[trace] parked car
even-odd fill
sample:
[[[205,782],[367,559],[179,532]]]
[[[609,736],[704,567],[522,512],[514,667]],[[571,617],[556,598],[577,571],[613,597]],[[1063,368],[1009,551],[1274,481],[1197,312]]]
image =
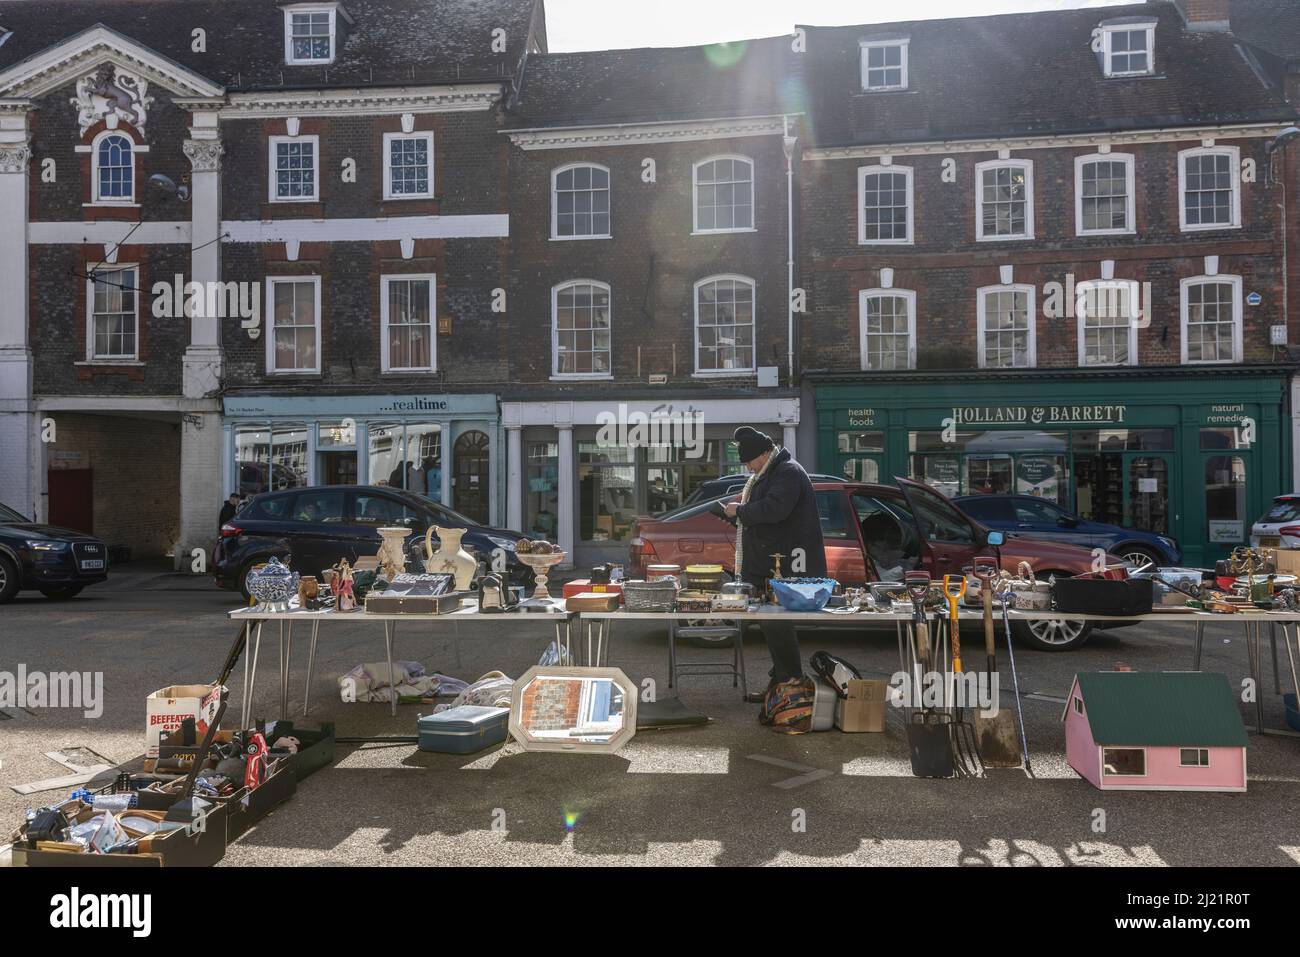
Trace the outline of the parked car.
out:
[[[1042,541],[1054,541],[1093,549],[1100,546],[1139,567],[1148,563],[1164,566],[1178,565],[1182,556],[1178,542],[1171,537],[1142,530],[1088,520],[1072,514],[1057,504],[1040,497],[1025,495],[998,494],[957,497],[953,501],[961,510],[988,528],[1002,531],[1009,537],[1024,537]]]
[[[377,555],[381,542],[379,527],[406,526],[412,531],[405,546],[414,568],[422,568],[424,534],[430,526],[465,528],[462,546],[490,566],[496,549],[504,549],[509,575],[517,584],[532,581],[531,571],[516,558],[515,546],[522,533],[482,526],[425,496],[392,487],[338,485],[307,487],[255,495],[221,529],[213,560],[213,571],[218,588],[237,589],[247,597],[245,581],[252,567],[274,556],[302,574],[317,576],[344,557],[353,563],[360,557]]]
[[[681,508],[685,508],[705,501],[709,501],[727,495],[740,494],[752,473],[737,473],[708,480],[697,488],[683,501]],[[810,473],[810,478],[815,482],[841,482],[843,477]]]
[[[1276,496],[1269,511],[1254,523],[1251,530],[1251,546],[1258,547],[1300,548],[1300,492]]]
[[[104,542],[90,535],[56,526],[34,523],[16,511],[0,503],[0,604],[8,602],[21,590],[38,590],[48,598],[57,600],[75,597],[88,585],[104,581],[108,578],[108,550]]]
[[[1077,546],[1020,538],[1007,540],[999,549],[987,545],[989,529],[965,514],[945,496],[921,483],[899,478],[897,486],[844,482],[814,482],[829,575],[845,585],[859,585],[867,581],[900,580],[904,571],[919,568],[938,578],[946,574],[959,574],[980,554],[997,554],[1002,567],[1014,570],[1020,561],[1028,562],[1039,578],[1071,576],[1092,570],[1092,551]],[[725,518],[724,504],[739,497],[731,495],[685,508],[664,517],[639,519],[633,530],[629,562],[633,575],[644,576],[647,565],[661,563],[686,564],[715,563],[734,570],[735,525]],[[1083,645],[1091,631],[1090,623],[1063,619],[1051,621],[1013,623],[1016,636],[1030,645],[1047,650],[1066,650]],[[879,567],[885,551],[870,544],[887,538],[898,543],[889,554],[890,568]],[[1117,564],[1120,556],[1109,556]]]

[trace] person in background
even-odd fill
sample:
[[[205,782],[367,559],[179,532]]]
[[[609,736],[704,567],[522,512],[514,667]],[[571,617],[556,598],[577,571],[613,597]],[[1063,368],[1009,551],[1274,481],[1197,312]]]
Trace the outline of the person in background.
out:
[[[751,474],[739,501],[725,505],[726,516],[737,519],[736,569],[740,578],[754,586],[761,595],[774,564],[773,553],[781,553],[783,574],[793,577],[826,577],[827,571],[824,544],[814,490],[805,470],[786,449],[778,447],[769,436],[750,427],[740,427],[734,433],[740,459]],[[794,624],[782,621],[764,621],[761,625],[773,663],[772,683],[779,683],[802,676],[804,668]],[[748,694],[747,701],[762,702],[767,691]],[[802,567],[792,567],[795,554],[802,556]]]
[[[425,484],[422,490],[426,496],[436,502],[441,502],[442,484],[441,469],[433,456],[426,456],[422,465]]]
[[[238,510],[240,503],[240,495],[236,492],[232,492],[228,497],[220,510],[218,527],[219,529],[232,519]]]

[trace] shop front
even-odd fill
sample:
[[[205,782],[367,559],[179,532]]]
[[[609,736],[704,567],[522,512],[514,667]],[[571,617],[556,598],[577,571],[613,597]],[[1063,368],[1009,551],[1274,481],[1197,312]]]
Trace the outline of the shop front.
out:
[[[507,522],[510,528],[558,543],[569,557],[567,564],[581,568],[607,561],[626,562],[636,518],[678,507],[705,481],[744,470],[730,441],[735,429],[744,424],[758,428],[793,450],[799,415],[799,398],[789,396],[758,399],[721,399],[699,398],[516,402],[502,401],[502,420],[507,439]]]
[[[1140,529],[1175,539],[1181,545],[1186,565],[1205,566],[1249,540],[1250,526],[1289,481],[1290,435],[1284,425],[1285,378],[1205,369],[1202,374],[1138,378],[1045,375],[1006,380],[899,378],[852,381],[827,377],[818,381],[816,392],[820,466],[855,481],[890,483],[895,475],[925,481],[947,495],[1016,494],[1045,498],[1087,519]]]
[[[294,397],[264,396],[229,397],[224,400],[223,488],[249,495],[263,491],[309,485],[346,484],[392,485],[421,493],[483,524],[500,524],[503,478],[497,463],[500,446],[500,427],[496,395],[419,394],[415,395]]]

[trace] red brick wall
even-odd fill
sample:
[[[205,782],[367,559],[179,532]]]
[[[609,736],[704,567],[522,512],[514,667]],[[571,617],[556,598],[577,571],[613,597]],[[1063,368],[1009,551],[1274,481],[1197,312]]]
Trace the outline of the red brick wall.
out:
[[[534,679],[525,689],[522,698],[522,725],[531,732],[561,730],[576,727],[578,723],[578,714],[581,692],[581,681],[568,679]]]

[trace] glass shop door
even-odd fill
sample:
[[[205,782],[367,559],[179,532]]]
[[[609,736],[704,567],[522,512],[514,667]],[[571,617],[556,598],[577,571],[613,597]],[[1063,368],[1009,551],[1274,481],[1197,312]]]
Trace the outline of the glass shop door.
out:
[[[1145,453],[1140,455],[1125,455],[1125,481],[1126,496],[1123,525],[1163,535],[1170,534],[1171,521],[1170,510],[1170,478],[1172,471],[1169,456]]]

